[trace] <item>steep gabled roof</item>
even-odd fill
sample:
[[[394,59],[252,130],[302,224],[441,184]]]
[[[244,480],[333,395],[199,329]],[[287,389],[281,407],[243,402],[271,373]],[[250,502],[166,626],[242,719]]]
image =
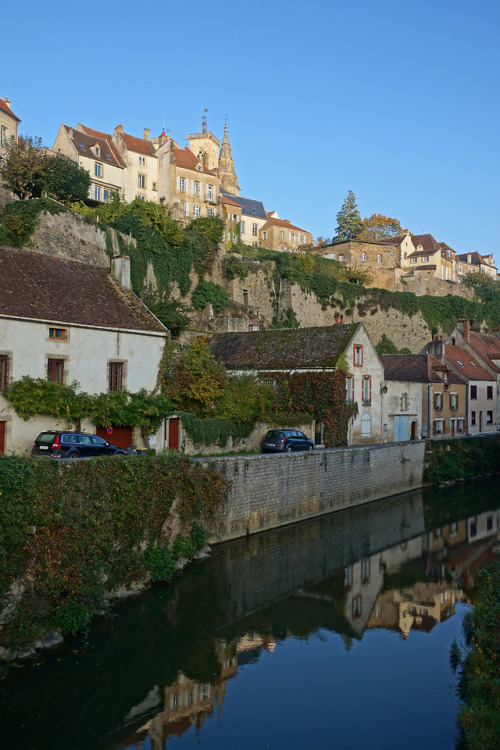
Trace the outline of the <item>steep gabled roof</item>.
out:
[[[465,263],[469,263],[468,258],[469,254],[471,258],[470,263],[472,265],[485,265],[491,268],[496,268],[495,266],[491,266],[480,253],[476,252],[469,253],[461,254],[456,256],[458,261]]]
[[[119,134],[128,150],[151,157],[157,158],[153,143],[149,140],[142,138],[140,138],[121,132]]]
[[[471,331],[469,335],[469,342],[474,351],[486,362],[490,365],[495,372],[500,372],[500,368],[495,364],[493,360],[500,361],[500,339],[493,334],[479,333],[480,332]]]
[[[223,203],[231,206],[235,206],[241,208],[243,204],[239,203],[238,203],[234,200],[223,195],[221,197],[221,203]]]
[[[51,256],[36,252],[0,246],[0,315],[24,319],[30,319],[107,328],[166,333],[166,329],[132,293],[122,291],[112,279],[107,269]]]
[[[307,233],[307,230],[302,229],[296,226],[291,224],[288,220],[279,219],[268,216],[267,223],[263,225],[262,229],[268,228],[271,226],[277,226],[282,228],[291,229],[302,232]]]
[[[7,114],[18,122],[21,122],[20,118],[17,117],[12,111],[9,106],[4,99],[0,98],[0,110]]]
[[[193,154],[193,152],[187,147],[181,148],[173,148],[172,152],[174,156],[176,165],[180,167],[198,171],[197,168],[198,164],[202,163],[201,160]],[[203,164],[202,164],[204,173],[213,175],[214,171],[210,170]]]
[[[486,380],[493,381],[497,379],[488,373],[477,361],[463,350],[460,346],[447,344],[445,347],[445,356],[450,365],[453,365],[463,377],[469,380]]]
[[[443,378],[438,372],[448,369],[430,354],[401,354],[397,355],[387,354],[381,356],[386,380],[406,382],[429,383],[443,383]],[[466,382],[453,371],[449,371],[449,382],[455,384],[462,384]]]
[[[259,201],[238,196],[227,191],[221,188],[220,192],[221,196],[225,196],[235,201],[242,206],[242,214],[251,217],[259,218],[267,220],[266,212],[263,203]]]
[[[411,236],[411,241],[416,249],[421,244],[425,254],[432,254],[436,252],[441,249],[441,244],[437,242],[431,234],[423,234],[421,235],[415,235]]]
[[[111,142],[104,138],[75,129],[63,125],[74,145],[78,154],[84,157],[122,168],[126,165],[116,151],[112,146]],[[91,149],[97,145],[101,151],[98,157]]]
[[[77,127],[77,132],[83,132],[92,137],[106,141],[115,159],[120,165],[125,166],[125,163],[114,145],[112,139],[112,135],[107,133],[90,128],[79,123]]]
[[[335,367],[339,357],[344,351],[360,324],[338,324],[333,326],[298,329],[291,329],[219,334],[213,337],[210,344],[210,350],[215,357],[223,362],[228,370],[250,370],[254,371],[308,369],[330,369]]]

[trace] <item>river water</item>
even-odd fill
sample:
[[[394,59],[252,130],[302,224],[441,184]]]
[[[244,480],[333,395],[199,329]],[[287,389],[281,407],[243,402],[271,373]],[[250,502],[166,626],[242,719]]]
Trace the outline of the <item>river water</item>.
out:
[[[417,491],[212,548],[212,559],[189,568],[171,584],[156,585],[148,592],[118,605],[110,618],[98,620],[89,633],[40,658],[35,665],[5,669],[0,682],[0,747],[4,750],[153,750],[196,747],[238,750],[353,749],[453,750],[455,743],[455,720],[459,705],[456,693],[457,677],[450,668],[448,653],[452,639],[461,640],[461,623],[478,568],[494,558],[500,531],[498,478],[440,490]]]

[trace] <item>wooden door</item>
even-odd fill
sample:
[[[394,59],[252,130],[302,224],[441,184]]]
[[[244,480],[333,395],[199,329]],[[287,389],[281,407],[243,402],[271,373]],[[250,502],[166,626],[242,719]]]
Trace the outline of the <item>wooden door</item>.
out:
[[[111,444],[122,449],[132,446],[132,427],[113,426],[109,428],[110,432],[109,433],[107,428],[96,428],[96,434]]]
[[[179,417],[170,417],[168,421],[168,448],[174,450],[179,451]]]
[[[0,421],[0,455],[4,454],[5,450],[5,430],[6,422],[2,421],[1,423]]]

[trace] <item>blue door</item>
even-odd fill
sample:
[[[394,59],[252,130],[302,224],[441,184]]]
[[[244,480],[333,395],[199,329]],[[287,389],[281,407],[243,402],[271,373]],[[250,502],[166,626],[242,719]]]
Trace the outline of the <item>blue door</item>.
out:
[[[394,442],[406,441],[409,440],[409,416],[404,416],[400,415],[394,417]]]

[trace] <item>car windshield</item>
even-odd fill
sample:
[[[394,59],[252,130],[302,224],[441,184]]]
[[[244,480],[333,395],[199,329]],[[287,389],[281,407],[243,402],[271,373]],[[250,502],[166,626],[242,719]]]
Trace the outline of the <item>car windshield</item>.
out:
[[[282,432],[277,430],[272,430],[267,433],[266,438],[270,439],[275,438],[282,438],[283,436]]]

